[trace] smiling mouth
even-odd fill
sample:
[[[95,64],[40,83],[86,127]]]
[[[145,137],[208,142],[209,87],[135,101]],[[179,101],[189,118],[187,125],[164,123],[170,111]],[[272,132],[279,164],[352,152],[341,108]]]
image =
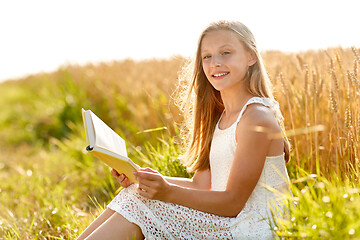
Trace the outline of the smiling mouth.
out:
[[[229,74],[229,72],[224,72],[226,73],[220,73],[212,75],[212,77],[221,77],[225,76]]]

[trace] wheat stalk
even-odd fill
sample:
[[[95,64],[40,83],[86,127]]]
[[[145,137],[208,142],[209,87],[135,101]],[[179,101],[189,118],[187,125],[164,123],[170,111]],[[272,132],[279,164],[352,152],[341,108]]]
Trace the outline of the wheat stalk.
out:
[[[356,59],[359,64],[360,64],[360,55],[355,47],[354,46],[351,48]]]
[[[358,65],[356,60],[354,58],[353,65],[353,72],[356,78],[357,78]]]

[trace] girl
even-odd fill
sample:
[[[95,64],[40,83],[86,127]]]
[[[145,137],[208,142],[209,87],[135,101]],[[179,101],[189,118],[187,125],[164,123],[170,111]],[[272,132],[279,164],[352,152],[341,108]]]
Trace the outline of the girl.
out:
[[[80,235],[78,239],[233,239],[270,239],[274,237],[270,227],[270,204],[276,197],[267,187],[279,190],[287,183],[287,173],[285,163],[289,158],[289,145],[287,139],[282,134],[282,118],[277,101],[273,100],[271,85],[265,70],[253,36],[249,29],[240,22],[231,22],[222,21],[211,24],[204,30],[199,39],[192,81],[189,87],[188,99],[195,93],[194,107],[187,107],[194,115],[191,143],[187,155],[187,166],[195,173],[193,179],[172,178],[166,177],[151,169],[143,169],[135,174],[140,184],[132,184],[124,175],[120,175],[113,170],[112,174],[125,189],[118,194],[99,217]]]

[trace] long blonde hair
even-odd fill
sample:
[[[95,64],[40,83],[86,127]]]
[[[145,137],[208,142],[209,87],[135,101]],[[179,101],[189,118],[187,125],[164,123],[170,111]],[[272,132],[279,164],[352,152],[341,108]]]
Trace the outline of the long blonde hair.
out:
[[[215,127],[224,109],[224,105],[219,92],[210,84],[203,70],[201,54],[201,47],[202,41],[205,35],[210,32],[220,30],[227,30],[233,32],[248,51],[252,52],[257,56],[257,61],[254,65],[250,66],[244,79],[246,84],[247,89],[252,96],[264,97],[273,99],[272,86],[267,74],[260,54],[257,49],[255,40],[253,35],[249,29],[241,22],[233,21],[218,21],[210,24],[202,33],[199,38],[195,61],[190,64],[193,69],[192,75],[190,79],[191,83],[187,83],[188,73],[185,68],[180,82],[189,84],[188,85],[182,107],[188,120],[186,129],[190,129],[190,135],[188,131],[186,136],[190,137],[188,150],[183,159],[184,163],[188,168],[189,171],[204,170],[210,167],[209,157],[212,138]],[[289,143],[284,134],[285,152],[285,158],[288,162],[289,156]],[[279,118],[280,125],[284,133],[284,128],[282,123]],[[184,90],[185,85],[181,86]]]

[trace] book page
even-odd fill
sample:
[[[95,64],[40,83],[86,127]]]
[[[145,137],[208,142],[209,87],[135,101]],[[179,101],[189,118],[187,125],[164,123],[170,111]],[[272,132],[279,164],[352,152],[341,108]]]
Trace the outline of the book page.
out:
[[[123,139],[107,125],[99,118],[92,112],[90,110],[92,120],[93,122],[95,134],[95,145],[106,148],[107,149],[116,153],[122,156],[127,157],[127,152],[126,147],[125,140]]]

